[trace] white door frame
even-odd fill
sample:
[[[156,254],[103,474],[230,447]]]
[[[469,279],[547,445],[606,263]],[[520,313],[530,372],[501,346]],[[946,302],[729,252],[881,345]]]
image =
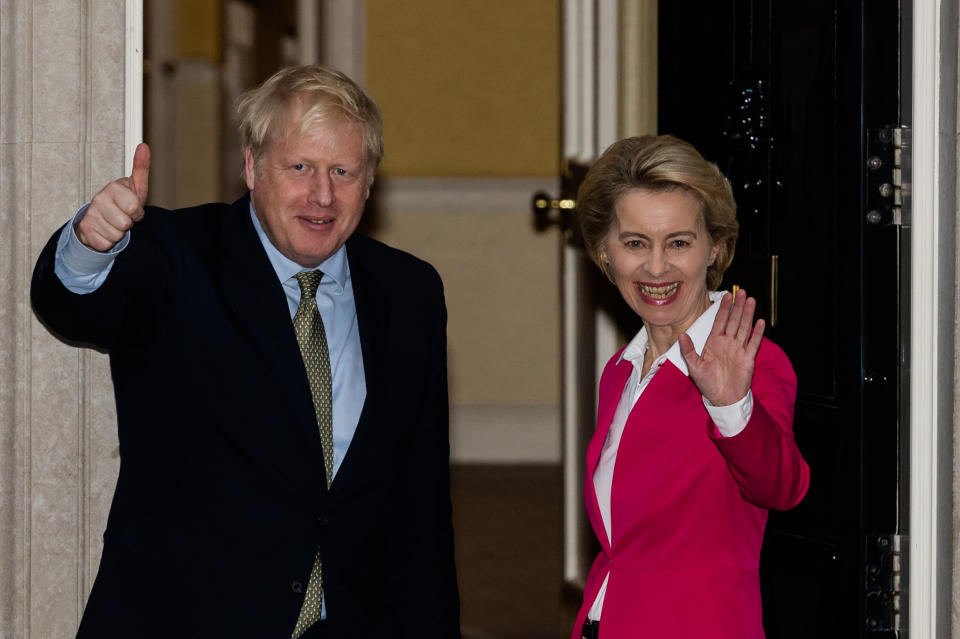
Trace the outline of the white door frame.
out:
[[[957,305],[956,288],[956,222],[957,206],[955,185],[957,160],[956,118],[957,98],[957,7],[935,0],[914,0],[912,6],[912,130],[911,239],[910,428],[908,554],[908,634],[914,639],[947,637],[950,633],[951,608],[956,608],[950,589],[956,567],[953,563],[953,521],[956,516],[950,489],[956,469],[953,448],[957,394],[955,364]]]
[[[565,160],[583,164],[591,163],[618,136],[619,70],[619,4],[617,0],[563,0],[563,154]],[[584,258],[582,250],[564,244],[563,250],[563,364],[562,415],[564,580],[582,586],[585,580],[585,558],[581,556],[587,530],[581,489],[583,480],[581,473],[583,451],[580,446],[581,416],[585,412],[579,404],[583,396],[582,379],[577,373],[579,336],[591,327],[580,327],[581,308],[590,300],[589,292],[584,290],[585,270],[594,267]],[[615,350],[617,338],[616,329],[611,319],[598,309],[595,315],[595,379],[599,379],[605,361]]]
[[[656,40],[656,0],[563,0],[563,156],[568,163],[589,164],[607,147],[623,136],[655,132]],[[598,380],[607,360],[618,347],[620,338],[613,319],[599,307],[595,310],[590,327],[581,327],[583,306],[592,303],[590,292],[582,289],[589,280],[586,271],[596,268],[585,258],[582,250],[566,245],[563,249],[563,392],[564,578],[569,583],[582,584],[585,578],[584,535],[588,533],[582,499],[582,463],[585,452],[581,447],[581,417],[585,412],[595,414],[595,387],[593,406],[581,407],[583,377],[577,373],[580,345],[578,340],[585,330],[592,334],[594,379]]]

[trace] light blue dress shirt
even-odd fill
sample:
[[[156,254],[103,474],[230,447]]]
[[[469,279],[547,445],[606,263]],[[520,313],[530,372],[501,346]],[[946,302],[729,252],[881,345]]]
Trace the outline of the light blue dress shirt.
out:
[[[366,386],[354,295],[346,249],[345,245],[316,268],[324,273],[315,296],[327,338],[332,378],[334,461],[334,478],[352,441],[366,397]],[[74,232],[74,226],[84,214],[89,204],[84,204],[65,227],[58,241],[55,263],[55,273],[67,289],[79,294],[94,292],[107,277],[116,257],[130,242],[130,231],[111,251],[103,253],[92,250],[81,243]],[[300,301],[300,287],[294,275],[305,269],[283,255],[270,241],[259,222],[251,203],[250,214],[253,225],[281,284],[287,301],[291,322]]]

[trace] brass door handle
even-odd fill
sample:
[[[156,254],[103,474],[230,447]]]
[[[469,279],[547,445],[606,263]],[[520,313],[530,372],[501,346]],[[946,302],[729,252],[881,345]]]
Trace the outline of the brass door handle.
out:
[[[534,212],[547,211],[555,209],[560,210],[571,210],[575,209],[576,201],[570,198],[553,199],[545,193],[539,192],[534,195],[533,204]]]
[[[572,161],[568,161],[562,171],[559,197],[554,197],[545,192],[541,191],[534,193],[531,202],[536,230],[543,231],[555,225],[560,227],[565,242],[572,246],[583,248],[583,241],[576,214],[576,194],[587,172],[589,167]]]
[[[533,195],[532,202],[532,208],[534,216],[534,226],[537,231],[544,231],[554,225],[559,226],[566,242],[582,248],[583,244],[576,215],[576,200],[572,198],[554,198],[543,192],[538,192]]]
[[[573,214],[576,204],[575,200],[568,198],[553,198],[544,192],[538,192],[533,195],[532,206],[536,229],[542,231],[555,224],[565,226],[564,217]]]

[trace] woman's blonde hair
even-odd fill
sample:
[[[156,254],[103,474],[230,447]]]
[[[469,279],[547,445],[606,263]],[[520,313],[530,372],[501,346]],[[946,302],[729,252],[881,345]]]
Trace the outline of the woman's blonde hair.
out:
[[[605,244],[614,219],[616,202],[625,193],[633,190],[664,191],[682,189],[694,195],[701,203],[704,222],[712,242],[719,249],[716,258],[707,271],[707,287],[712,290],[719,287],[723,274],[733,259],[739,227],[736,217],[736,207],[729,183],[714,163],[706,161],[691,144],[669,135],[626,138],[611,145],[591,167],[578,191],[576,209],[588,254],[612,282],[612,275],[604,257]]]
[[[238,100],[237,108],[240,119],[239,128],[243,147],[251,150],[255,161],[259,160],[268,145],[279,135],[289,136],[294,131],[303,134],[318,124],[344,119],[359,126],[362,133],[367,174],[370,181],[383,156],[382,120],[379,108],[369,96],[347,76],[335,70],[318,65],[284,67],[259,86],[244,93]],[[299,101],[303,104],[303,112],[300,123],[288,121],[294,105]]]

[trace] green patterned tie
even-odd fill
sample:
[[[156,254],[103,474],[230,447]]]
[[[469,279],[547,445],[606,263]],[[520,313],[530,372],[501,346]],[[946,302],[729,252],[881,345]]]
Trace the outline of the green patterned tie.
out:
[[[300,302],[293,320],[295,331],[308,378],[323,450],[327,487],[331,484],[333,472],[332,397],[332,379],[328,347],[323,323],[316,304],[316,294],[322,275],[321,271],[314,270],[301,272],[296,275],[301,291]],[[322,581],[321,560],[319,549],[310,575],[304,602],[291,638],[296,639],[321,617],[322,601]]]

